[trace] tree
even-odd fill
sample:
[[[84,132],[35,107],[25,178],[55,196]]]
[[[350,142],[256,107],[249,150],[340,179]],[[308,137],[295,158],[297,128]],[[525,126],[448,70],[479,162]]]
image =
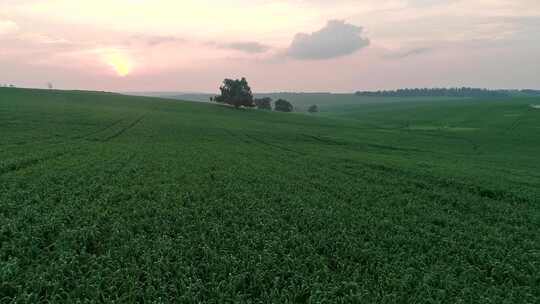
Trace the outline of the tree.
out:
[[[289,102],[286,100],[282,99],[278,99],[275,103],[275,109],[276,111],[285,112],[292,112],[293,110],[293,105]]]
[[[317,105],[313,105],[309,107],[308,110],[309,113],[318,113],[319,111],[318,107]]]
[[[47,83],[47,88],[51,90],[53,89],[53,84],[50,82]]]
[[[214,101],[231,105],[237,108],[242,106],[247,107],[254,107],[253,95],[251,90],[246,79],[243,78],[239,80],[225,79],[222,86],[220,87],[221,95],[214,97]]]
[[[265,98],[255,99],[254,98],[254,102],[256,106],[258,109],[267,110],[272,110],[272,99],[268,97],[263,97]]]

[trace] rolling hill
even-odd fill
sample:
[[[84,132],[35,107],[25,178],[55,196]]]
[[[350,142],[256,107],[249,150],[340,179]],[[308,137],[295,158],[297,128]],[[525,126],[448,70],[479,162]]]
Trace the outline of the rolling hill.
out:
[[[94,92],[33,90],[0,88],[0,302],[15,303],[100,301],[105,302],[156,302],[333,303],[340,302],[393,303],[534,303],[540,301],[540,161],[540,115],[539,98],[516,98],[497,100],[409,100],[330,104],[319,115],[289,114],[233,109],[212,104]],[[319,103],[315,96],[304,103]]]

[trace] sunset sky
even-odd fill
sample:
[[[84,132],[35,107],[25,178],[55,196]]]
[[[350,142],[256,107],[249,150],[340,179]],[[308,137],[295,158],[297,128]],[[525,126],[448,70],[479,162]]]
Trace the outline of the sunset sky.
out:
[[[57,88],[126,91],[187,91],[214,92],[225,77],[247,77],[255,91],[330,91],[339,92],[406,87],[470,86],[493,88],[540,88],[540,0],[534,0],[194,0],[0,0],[0,83],[10,83],[24,87],[45,87],[51,81]]]

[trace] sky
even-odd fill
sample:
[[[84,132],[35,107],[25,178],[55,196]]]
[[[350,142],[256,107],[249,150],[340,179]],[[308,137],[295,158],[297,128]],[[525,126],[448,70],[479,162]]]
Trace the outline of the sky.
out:
[[[160,91],[215,92],[224,78],[246,77],[255,92],[344,92],[411,87],[448,87],[465,86],[489,88],[540,88],[540,0],[226,0],[0,0],[0,84],[12,84],[22,87],[46,87],[50,81],[56,88],[119,91]]]

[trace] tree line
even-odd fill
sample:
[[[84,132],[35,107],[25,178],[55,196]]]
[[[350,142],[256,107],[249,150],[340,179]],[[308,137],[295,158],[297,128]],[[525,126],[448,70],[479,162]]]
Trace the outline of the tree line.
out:
[[[459,97],[482,98],[503,98],[521,96],[540,96],[540,91],[527,89],[519,90],[493,90],[477,88],[464,87],[460,88],[410,88],[394,90],[364,91],[359,91],[354,94],[358,96],[377,97]]]
[[[378,97],[465,97],[488,98],[500,98],[509,97],[509,95],[506,91],[500,90],[493,90],[474,88],[463,87],[461,88],[420,88],[391,90],[375,91],[359,91],[355,94],[359,96]]]

